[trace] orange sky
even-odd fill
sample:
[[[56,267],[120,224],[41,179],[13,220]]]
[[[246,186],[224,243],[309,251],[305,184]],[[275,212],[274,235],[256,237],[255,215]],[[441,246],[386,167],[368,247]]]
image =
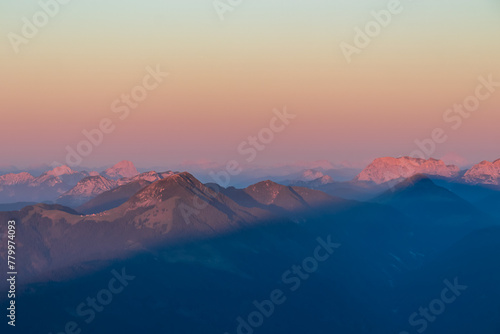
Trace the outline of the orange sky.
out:
[[[436,148],[435,156],[456,152],[471,161],[498,158],[500,88],[456,131],[443,121],[444,111],[474,93],[479,77],[492,75],[500,81],[500,47],[498,40],[500,6],[493,0],[464,1],[401,1],[403,9],[349,65],[339,47],[341,42],[353,43],[355,26],[362,27],[373,18],[369,12],[386,8],[388,1],[328,1],[313,5],[298,1],[272,3],[262,0],[247,2],[227,14],[222,22],[209,1],[151,1],[146,5],[131,1],[109,1],[105,4],[93,1],[67,3],[16,55],[8,38],[2,39],[0,51],[0,109],[3,115],[0,134],[2,163],[21,165],[65,160],[66,146],[75,147],[83,138],[81,130],[95,128],[104,117],[112,119],[117,128],[84,160],[83,165],[102,165],[126,158],[142,166],[173,163],[203,158],[222,162],[238,157],[237,147],[242,141],[269,125],[273,108],[286,107],[298,117],[262,151],[256,164],[300,160],[363,161],[377,156],[404,155],[415,150],[414,139],[425,139],[436,126],[445,129],[450,138]],[[170,74],[123,122],[110,110],[113,101],[140,84],[147,72],[145,67],[158,65]],[[36,1],[0,4],[0,15],[8,32],[21,33],[23,16],[30,17],[41,9]]]

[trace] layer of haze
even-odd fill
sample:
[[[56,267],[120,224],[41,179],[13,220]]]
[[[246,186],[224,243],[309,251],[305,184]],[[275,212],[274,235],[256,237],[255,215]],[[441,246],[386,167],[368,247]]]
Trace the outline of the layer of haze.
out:
[[[95,128],[101,119],[110,117],[117,127],[84,161],[83,165],[104,165],[128,158],[140,166],[166,165],[187,160],[207,159],[222,162],[233,159],[244,160],[236,150],[240,143],[269,125],[273,109],[285,107],[298,117],[258,155],[254,163],[265,164],[299,160],[364,161],[373,157],[406,155],[415,150],[414,140],[427,138],[435,127],[442,127],[450,138],[436,147],[435,157],[454,151],[470,161],[499,158],[500,89],[456,130],[442,120],[444,111],[473,93],[480,77],[492,74],[500,82],[500,4],[493,0],[402,0],[403,10],[349,65],[338,47],[342,41],[353,43],[355,26],[363,27],[371,19],[371,11],[384,9],[389,1],[359,0],[274,1],[266,0],[244,1],[221,21],[209,0],[154,0],[141,2],[128,0],[71,1],[16,54],[7,37],[8,32],[21,33],[23,17],[31,17],[41,8],[36,1],[1,1],[0,20],[5,34],[0,43],[0,109],[2,117],[0,136],[2,163],[18,165],[64,161],[67,144],[73,147],[83,138],[82,130]],[[171,75],[125,120],[121,122],[109,107],[114,100],[142,82],[146,67],[158,65]]]

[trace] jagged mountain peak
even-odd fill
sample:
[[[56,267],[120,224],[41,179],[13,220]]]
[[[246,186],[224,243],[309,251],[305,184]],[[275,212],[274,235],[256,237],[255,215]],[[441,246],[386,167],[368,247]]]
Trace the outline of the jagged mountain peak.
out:
[[[304,208],[310,206],[319,205],[336,200],[325,193],[307,188],[287,186],[281,185],[269,180],[266,180],[250,186],[244,189],[243,191],[257,202],[266,205],[272,205],[291,210],[295,210],[300,208]]]
[[[301,181],[312,181],[320,179],[327,183],[329,182],[333,182],[333,180],[330,176],[326,175],[322,172],[314,169],[308,169],[303,171],[300,175],[298,179]]]
[[[128,178],[133,177],[139,174],[139,173],[133,163],[129,161],[125,160],[124,160],[105,170],[102,174],[104,177],[116,180],[121,178],[128,177]]]
[[[26,184],[34,180],[36,178],[30,174],[26,172],[21,172],[23,173],[16,173],[18,174],[11,173],[0,176],[0,185],[11,185]]]
[[[79,173],[68,166],[66,165],[64,165],[53,168],[52,170],[48,171],[45,173],[43,173],[47,175],[56,176],[69,175]]]
[[[398,158],[389,157],[377,158],[358,175],[355,180],[362,181],[370,181],[379,184],[399,179],[408,178],[417,174],[424,174],[445,177],[457,177],[460,171],[459,167],[452,165],[447,165],[441,160],[432,158],[428,159],[414,158],[405,156]]]
[[[73,201],[78,198],[78,202],[82,201],[87,198],[92,197],[114,188],[117,186],[117,182],[113,180],[110,180],[100,175],[96,176],[89,176],[84,178],[77,183],[77,185],[70,190],[59,197],[59,199],[61,202],[66,204],[66,201],[70,199]]]
[[[465,174],[463,178],[466,183],[473,184],[477,184],[500,185],[500,159],[498,159],[493,162],[487,161],[485,160],[475,165],[468,170]]]

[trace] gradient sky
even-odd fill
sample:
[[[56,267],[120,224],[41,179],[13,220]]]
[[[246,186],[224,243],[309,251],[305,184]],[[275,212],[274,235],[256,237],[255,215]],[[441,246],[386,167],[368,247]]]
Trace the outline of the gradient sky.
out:
[[[263,150],[253,163],[264,164],[301,160],[364,161],[375,157],[406,155],[416,149],[414,140],[427,138],[435,127],[445,128],[450,140],[437,146],[436,158],[453,151],[472,162],[499,159],[500,89],[454,132],[442,119],[445,110],[474,92],[478,77],[493,74],[500,82],[500,3],[496,0],[401,0],[404,10],[348,65],[339,47],[342,41],[352,43],[356,26],[362,27],[372,19],[370,11],[384,9],[389,1],[369,0],[247,0],[220,20],[210,0],[105,0],[70,1],[60,11],[27,45],[21,45],[19,55],[14,52],[7,37],[8,32],[20,33],[24,16],[31,18],[40,8],[37,1],[0,1],[0,19],[3,36],[0,40],[0,109],[2,117],[0,136],[0,164],[24,165],[64,161],[66,145],[74,147],[83,137],[81,130],[95,128],[101,119],[108,117],[115,121],[116,127],[82,164],[90,166],[106,165],[124,159],[132,160],[140,167],[174,164],[186,160],[206,159],[221,162],[232,159],[243,160],[236,150],[240,143],[269,124],[273,108],[286,107],[298,117]],[[110,107],[112,101],[141,82],[147,66],[159,65],[171,75],[125,120],[120,122]]]

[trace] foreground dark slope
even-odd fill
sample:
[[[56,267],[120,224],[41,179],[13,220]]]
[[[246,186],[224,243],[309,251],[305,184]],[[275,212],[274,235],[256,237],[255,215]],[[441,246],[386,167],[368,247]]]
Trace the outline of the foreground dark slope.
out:
[[[307,329],[312,321],[322,319],[334,329],[348,330],[352,325],[350,316],[358,317],[365,314],[381,289],[388,292],[403,270],[417,267],[421,261],[412,257],[407,248],[413,243],[408,229],[402,222],[405,218],[394,211],[370,204],[365,210],[355,210],[333,217],[314,215],[301,224],[287,222],[259,225],[226,235],[171,247],[160,247],[119,262],[105,262],[106,267],[97,273],[67,282],[30,285],[19,301],[28,310],[39,309],[35,314],[30,314],[30,321],[20,325],[26,330],[57,331],[69,320],[76,320],[85,327],[84,319],[75,315],[76,306],[106,286],[113,268],[119,271],[125,266],[127,273],[137,277],[109,308],[109,312],[103,313],[84,330],[91,333],[104,333],[103,329],[131,333],[148,331],[157,332],[190,333],[198,332],[213,333],[234,332],[237,325],[235,319],[252,312],[252,300],[269,298],[269,292],[276,288],[285,291],[289,300],[270,322],[263,332],[316,332]],[[341,244],[329,259],[319,264],[317,272],[302,281],[299,289],[291,291],[292,283],[283,283],[283,273],[313,254],[318,245],[317,238]],[[375,325],[375,319],[364,319],[355,326],[361,330]],[[380,221],[367,219],[366,213],[384,218]],[[350,299],[357,300],[366,299],[366,304],[351,303]],[[296,274],[290,274],[289,279],[297,280]],[[297,313],[300,317],[289,317]],[[325,249],[320,255],[328,254]],[[43,303],[43,310],[37,308]],[[49,294],[58,298],[48,298]]]
[[[472,231],[496,224],[497,219],[481,211],[474,205],[458,196],[449,190],[438,185],[427,176],[419,174],[412,177],[398,184],[372,201],[393,207],[408,216],[414,224],[414,232],[418,238],[426,239],[429,251],[440,252]]]
[[[274,289],[281,289],[287,299],[254,333],[398,333],[404,329],[414,334],[416,328],[409,328],[408,316],[440,295],[443,279],[451,279],[470,269],[469,286],[483,284],[480,291],[494,291],[495,273],[490,280],[483,275],[494,271],[498,252],[497,234],[479,232],[456,244],[464,229],[455,234],[453,224],[443,228],[441,219],[421,221],[418,216],[410,217],[389,205],[349,202],[317,192],[264,182],[243,190],[227,189],[215,197],[203,196],[211,191],[187,173],[146,186],[122,206],[93,217],[80,217],[71,210],[60,207],[38,206],[16,214],[22,226],[18,235],[29,235],[29,243],[22,244],[20,264],[31,263],[38,282],[23,287],[19,299],[19,317],[30,321],[19,322],[18,331],[25,333],[62,331],[67,321],[75,321],[87,333],[127,333],[237,333],[238,317],[246,318],[256,309],[252,302],[268,299]],[[466,312],[499,316],[500,302],[491,297],[486,304],[454,304],[447,313],[427,329],[427,333],[465,333]],[[136,278],[88,324],[76,311],[77,306],[107,287],[113,271],[123,269]],[[329,257],[304,276],[288,271],[315,253],[319,238],[340,244]],[[183,204],[193,206],[193,193],[208,205],[186,223],[179,208]],[[496,333],[496,318],[474,318],[481,321],[481,333]],[[38,265],[42,262],[33,255],[47,260],[47,269],[58,263],[58,269],[48,273]],[[438,243],[456,245],[447,252],[437,252]],[[479,227],[464,220],[464,224],[473,234]],[[40,279],[42,274],[61,281],[48,283]],[[400,188],[413,192],[412,184]],[[482,276],[474,279],[475,272]],[[430,249],[429,242],[437,246]]]
[[[373,200],[375,202],[390,205],[397,208],[411,216],[424,221],[431,220],[446,223],[460,224],[481,215],[480,211],[470,203],[461,198],[450,191],[437,185],[428,177],[424,175],[416,175],[398,184]]]
[[[110,262],[101,270],[69,282],[30,285],[18,301],[21,306],[19,318],[29,317],[30,321],[18,322],[23,333],[60,331],[68,321],[74,321],[87,333],[119,332],[124,333],[237,333],[238,317],[246,318],[257,309],[253,303],[269,299],[271,291],[280,288],[286,298],[283,304],[275,306],[275,311],[254,333],[398,333],[404,330],[415,334],[418,327],[410,327],[408,317],[440,296],[445,278],[451,281],[456,277],[469,288],[444,313],[428,326],[426,333],[498,333],[498,319],[500,307],[497,284],[500,272],[496,264],[500,251],[498,228],[473,233],[444,253],[432,259],[422,259],[418,247],[420,241],[414,239],[404,221],[405,217],[377,206],[379,219],[370,220],[355,211],[347,214],[351,219],[311,220],[306,224],[279,224],[260,226],[218,237],[171,247],[160,247],[124,260]],[[121,273],[123,267],[127,275],[136,277],[100,312],[95,312],[95,319],[87,324],[87,316],[78,316],[76,307],[107,287],[113,269]],[[302,265],[304,259],[313,255],[318,243],[317,239],[329,240],[341,245],[313,271],[302,277],[289,271],[295,265]]]
[[[495,334],[500,333],[500,287],[498,283],[500,279],[500,268],[498,264],[500,257],[500,228],[499,225],[474,231],[448,249],[418,270],[409,271],[402,280],[403,284],[395,291],[398,296],[412,296],[409,300],[400,299],[397,305],[398,315],[407,315],[407,317],[397,317],[401,323],[402,328],[416,334],[418,329],[422,329],[422,320],[420,326],[416,326],[411,330],[407,319],[413,312],[419,312],[420,307],[428,307],[432,301],[441,298],[441,293],[447,286],[443,280],[449,280],[454,286],[456,281],[460,285],[459,294],[453,302],[445,305],[445,310],[432,321],[427,322],[428,329],[425,333],[452,333],[463,334],[474,333]],[[454,296],[448,292],[447,297]]]

